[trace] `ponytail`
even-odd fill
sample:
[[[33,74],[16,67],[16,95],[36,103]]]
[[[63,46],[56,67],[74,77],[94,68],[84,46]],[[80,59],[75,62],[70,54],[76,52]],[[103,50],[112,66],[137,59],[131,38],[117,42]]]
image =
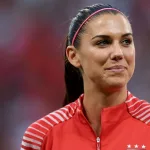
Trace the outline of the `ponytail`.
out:
[[[64,74],[65,82],[66,92],[64,100],[63,105],[64,106],[76,100],[83,92],[83,81],[82,76],[80,70],[72,65],[68,60],[66,56],[66,52],[65,55],[65,70]],[[67,48],[69,41],[68,42],[68,38],[67,36],[66,44],[66,48]]]

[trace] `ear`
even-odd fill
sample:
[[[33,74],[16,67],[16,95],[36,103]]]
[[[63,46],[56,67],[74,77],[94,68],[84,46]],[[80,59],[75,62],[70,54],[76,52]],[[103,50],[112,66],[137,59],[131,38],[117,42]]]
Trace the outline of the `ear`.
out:
[[[75,67],[79,68],[81,66],[80,62],[79,51],[73,46],[68,46],[66,49],[66,55],[68,59],[69,62]]]

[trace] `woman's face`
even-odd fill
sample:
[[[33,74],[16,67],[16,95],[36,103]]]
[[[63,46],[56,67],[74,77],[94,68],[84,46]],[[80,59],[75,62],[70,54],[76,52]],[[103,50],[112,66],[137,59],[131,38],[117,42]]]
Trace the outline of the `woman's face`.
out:
[[[133,41],[132,32],[132,30],[129,22],[123,15],[119,14],[115,15],[111,14],[105,14],[96,17],[92,19],[86,24],[85,28],[85,32],[81,35],[81,39],[79,49],[77,52],[79,57],[80,64],[82,68],[82,70],[83,78],[84,82],[88,82],[89,80],[99,85],[103,88],[109,88],[109,90],[111,90],[122,87],[126,86],[127,82],[129,81],[133,74],[135,66],[135,49]]]

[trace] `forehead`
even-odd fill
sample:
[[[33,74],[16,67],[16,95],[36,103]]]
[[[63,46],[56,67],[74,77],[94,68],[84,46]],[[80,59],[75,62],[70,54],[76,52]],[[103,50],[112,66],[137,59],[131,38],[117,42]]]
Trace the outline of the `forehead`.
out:
[[[132,33],[132,31],[131,26],[129,22],[126,17],[120,14],[115,14],[117,15],[111,14],[103,14],[105,15],[100,15],[93,18],[88,22],[85,28],[86,28],[86,33],[89,35],[93,36],[99,34],[103,34],[118,35],[128,33]]]

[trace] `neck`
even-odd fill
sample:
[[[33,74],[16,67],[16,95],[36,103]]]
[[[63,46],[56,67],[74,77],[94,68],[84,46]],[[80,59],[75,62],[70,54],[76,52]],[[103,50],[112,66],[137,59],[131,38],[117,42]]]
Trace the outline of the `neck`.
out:
[[[115,91],[111,92],[106,92],[98,90],[96,89],[98,88],[87,89],[89,88],[84,88],[84,99],[83,101],[84,113],[96,134],[99,135],[100,131],[100,118],[101,120],[100,113],[102,108],[104,108],[114,106],[122,103],[126,100],[127,94],[127,88],[125,87],[123,87]]]

